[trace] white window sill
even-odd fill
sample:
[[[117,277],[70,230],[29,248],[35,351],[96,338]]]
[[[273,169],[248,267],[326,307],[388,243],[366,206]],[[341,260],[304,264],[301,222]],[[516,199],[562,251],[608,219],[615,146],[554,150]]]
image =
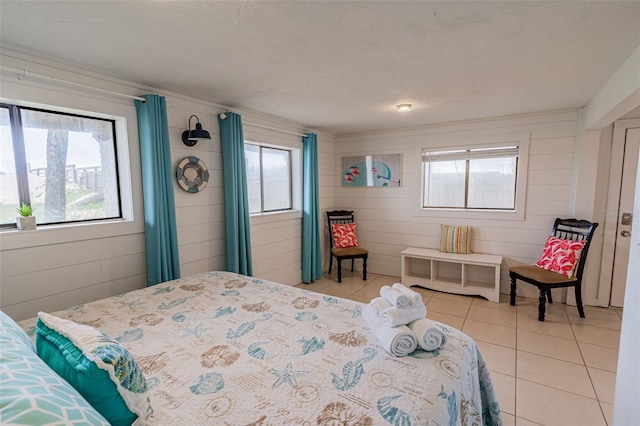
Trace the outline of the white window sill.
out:
[[[520,221],[524,220],[524,212],[522,211],[491,210],[491,211],[484,210],[464,209],[449,209],[443,208],[439,209],[431,208],[420,208],[415,217],[453,218],[468,219],[506,220]]]
[[[19,230],[16,228],[7,228],[0,230],[0,236],[1,240],[0,251],[67,243],[71,242],[119,236],[140,233],[144,233],[144,223],[137,223],[133,220],[121,219],[108,220],[91,222],[71,223],[51,225],[38,225],[36,230]]]
[[[258,213],[250,214],[250,222],[253,224],[259,224],[270,223],[289,220],[302,218],[302,210],[291,210],[272,212]]]

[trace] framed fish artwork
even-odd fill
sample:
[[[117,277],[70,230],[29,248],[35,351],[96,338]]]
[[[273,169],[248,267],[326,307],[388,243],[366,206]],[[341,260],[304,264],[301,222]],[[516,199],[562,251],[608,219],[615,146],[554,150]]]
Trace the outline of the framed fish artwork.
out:
[[[369,155],[342,157],[342,164],[341,183],[343,187],[397,187],[401,186],[401,174],[402,154],[383,154],[381,155]]]

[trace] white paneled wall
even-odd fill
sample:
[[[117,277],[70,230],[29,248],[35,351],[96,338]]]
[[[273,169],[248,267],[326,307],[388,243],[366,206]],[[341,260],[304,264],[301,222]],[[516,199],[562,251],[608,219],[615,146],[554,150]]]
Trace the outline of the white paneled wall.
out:
[[[34,102],[39,104],[102,112],[126,117],[131,161],[134,218],[129,222],[106,226],[85,225],[78,227],[42,228],[29,232],[7,231],[0,232],[0,308],[17,320],[33,316],[40,310],[51,312],[146,286],[145,247],[136,113],[133,101],[53,85],[39,81],[16,81],[15,76],[2,73],[2,96],[14,100]],[[127,94],[159,93],[167,98],[169,126],[173,172],[184,157],[195,156],[203,160],[209,169],[210,177],[207,187],[201,193],[191,194],[183,191],[174,180],[174,188],[181,272],[183,276],[201,272],[226,269],[223,172],[217,115],[221,111],[212,104],[86,71],[80,76],[72,68],[19,54],[1,55],[5,65]],[[301,213],[290,213],[266,218],[251,218],[254,275],[292,285],[301,282]],[[335,177],[333,135],[318,133],[320,181],[320,205],[323,212],[332,205]],[[245,139],[302,148],[302,137],[244,125]],[[306,132],[302,125],[274,117],[249,111],[238,110],[244,121],[297,133]],[[191,114],[197,114],[203,127],[211,133],[212,141],[199,141],[193,148],[182,144],[181,133],[188,128],[188,120]]]
[[[104,297],[111,296],[142,287],[146,282],[146,275],[144,245],[144,234],[131,235],[104,239],[97,239],[4,251],[2,253],[2,282],[1,289],[2,310],[15,318],[27,318],[41,310],[52,311]]]
[[[340,176],[341,157],[357,155],[401,153],[403,157],[402,172],[402,186],[398,188],[364,188],[342,187],[337,177],[335,183],[335,207],[354,210],[357,218],[359,242],[370,251],[368,268],[372,272],[400,276],[400,251],[409,246],[438,248],[441,223],[467,225],[473,226],[471,247],[474,252],[503,255],[505,260],[502,269],[501,293],[509,293],[508,266],[524,263],[529,264],[537,260],[556,216],[570,217],[579,111],[572,110],[513,117],[497,118],[408,129],[336,136],[335,176]],[[428,215],[420,211],[421,171],[421,148],[443,146],[443,141],[467,140],[473,138],[484,138],[517,133],[530,133],[525,220],[477,219],[452,219],[445,212],[438,216]],[[518,294],[537,298],[537,290],[530,285],[518,285]]]
[[[0,305],[3,311],[17,319],[33,316],[39,311],[54,311],[142,287],[146,284],[144,225],[142,218],[142,203],[136,111],[132,100],[115,97],[111,97],[28,79],[21,80],[2,72],[2,97],[8,101],[27,102],[37,105],[59,107],[123,117],[121,136],[126,135],[128,146],[127,154],[130,166],[120,167],[131,172],[131,192],[125,186],[122,194],[127,220],[65,226],[43,226],[34,231],[3,230],[0,234]],[[42,63],[10,57],[2,54],[2,63],[46,74],[53,72],[57,77],[91,84],[86,75],[81,77],[63,68],[51,68]]]
[[[173,174],[184,157],[196,156],[207,165],[210,177],[207,186],[200,193],[189,193],[181,189],[174,177],[173,181],[181,273],[184,276],[211,270],[223,270],[226,266],[226,256],[224,218],[225,219],[222,157],[217,119],[215,114],[220,111],[209,105],[167,96],[168,116]],[[183,144],[181,135],[188,127],[188,119],[193,114],[197,115],[204,129],[210,132],[212,139],[208,141],[199,141],[192,148]]]

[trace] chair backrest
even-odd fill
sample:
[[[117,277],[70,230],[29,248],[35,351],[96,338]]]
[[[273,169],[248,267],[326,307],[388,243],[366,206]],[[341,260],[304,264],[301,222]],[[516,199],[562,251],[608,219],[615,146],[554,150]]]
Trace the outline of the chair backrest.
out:
[[[585,220],[556,218],[551,233],[551,235],[559,238],[580,241],[584,240],[586,242],[580,256],[580,258],[575,275],[579,281],[581,279],[590,244],[595,231],[599,224],[590,222]]]
[[[333,248],[334,243],[333,239],[332,226],[334,224],[343,224],[350,223],[354,222],[354,215],[353,211],[341,210],[337,210],[333,211],[328,211],[326,212],[328,223],[328,227],[329,239],[330,248]]]

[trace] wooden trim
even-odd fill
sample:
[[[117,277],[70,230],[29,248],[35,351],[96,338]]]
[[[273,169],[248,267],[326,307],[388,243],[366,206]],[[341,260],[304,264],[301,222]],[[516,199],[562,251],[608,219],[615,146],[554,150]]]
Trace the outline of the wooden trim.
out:
[[[602,253],[601,268],[597,299],[599,306],[609,306],[611,293],[615,246],[616,242],[618,218],[618,211],[620,200],[620,189],[622,177],[622,170],[624,158],[624,149],[627,129],[640,127],[640,119],[629,119],[627,120],[619,120],[614,123],[611,163],[606,211],[604,223],[604,240]]]

